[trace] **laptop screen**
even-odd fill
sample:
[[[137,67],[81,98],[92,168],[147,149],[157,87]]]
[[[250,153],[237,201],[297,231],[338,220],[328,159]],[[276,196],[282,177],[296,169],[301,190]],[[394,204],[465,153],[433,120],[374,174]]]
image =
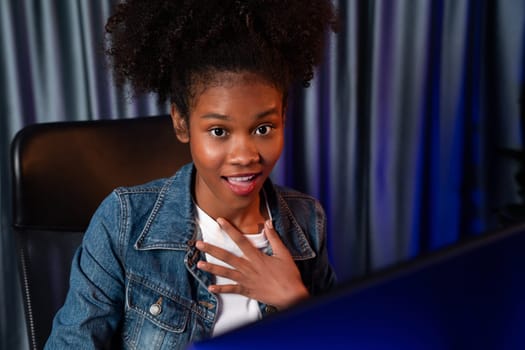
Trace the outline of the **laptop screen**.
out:
[[[520,225],[481,236],[361,280],[339,286],[336,290],[324,296],[311,299],[303,303],[254,323],[205,341],[194,343],[189,348],[193,350],[218,349],[373,349],[525,349],[525,225]]]

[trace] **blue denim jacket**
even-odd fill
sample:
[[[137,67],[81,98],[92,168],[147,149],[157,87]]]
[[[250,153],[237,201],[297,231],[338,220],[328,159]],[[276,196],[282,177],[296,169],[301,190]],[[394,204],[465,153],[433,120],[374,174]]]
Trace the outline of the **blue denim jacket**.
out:
[[[158,180],[140,186],[117,189],[103,201],[93,217],[82,244],[75,255],[71,270],[70,287],[64,306],[58,312],[54,320],[52,332],[45,349],[97,349],[116,346],[126,349],[185,349],[190,342],[209,337],[216,319],[217,297],[206,289],[212,281],[212,276],[196,267],[197,260],[205,258],[193,245],[200,235],[196,223],[191,190],[194,167],[189,163],[171,178]],[[313,198],[301,193],[275,186],[268,180],[264,186],[275,227],[296,262],[305,284],[312,295],[317,295],[331,288],[335,282],[334,274],[329,264],[326,251],[325,216],[320,204]],[[262,314],[267,313],[266,305],[260,303]]]

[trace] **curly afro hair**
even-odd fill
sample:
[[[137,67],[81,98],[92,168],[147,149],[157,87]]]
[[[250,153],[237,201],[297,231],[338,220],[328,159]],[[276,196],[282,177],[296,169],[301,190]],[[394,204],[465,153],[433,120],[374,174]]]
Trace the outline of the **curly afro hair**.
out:
[[[107,53],[112,59],[113,69],[117,84],[129,82],[137,93],[150,92],[157,93],[160,103],[170,100],[184,119],[188,118],[197,83],[210,84],[218,72],[252,72],[282,91],[284,100],[291,83],[302,82],[306,87],[313,76],[314,68],[321,62],[327,31],[337,31],[337,17],[331,0],[212,0],[130,0],[117,5],[115,13],[107,20],[106,30],[110,37]]]

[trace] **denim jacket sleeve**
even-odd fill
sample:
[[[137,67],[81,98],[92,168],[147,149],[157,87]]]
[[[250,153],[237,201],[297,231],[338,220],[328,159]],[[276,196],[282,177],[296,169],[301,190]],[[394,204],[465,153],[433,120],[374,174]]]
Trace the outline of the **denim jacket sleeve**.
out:
[[[333,289],[336,284],[336,276],[329,261],[327,247],[327,239],[326,216],[324,211],[320,203],[316,201],[315,203],[316,221],[317,219],[316,225],[319,229],[319,236],[317,240],[316,252],[317,251],[316,263],[310,267],[312,270],[312,279],[309,290],[312,295],[320,295]]]
[[[276,200],[279,211],[275,213],[274,217],[278,218],[277,229],[285,244],[288,248],[298,267],[305,285],[312,296],[320,295],[332,289],[336,283],[336,277],[328,259],[326,235],[327,233],[325,213],[319,201],[308,195],[286,188],[276,186],[279,194]]]
[[[312,296],[316,296],[321,295],[333,289],[336,284],[336,277],[328,258],[327,243],[326,215],[320,203],[314,199],[313,210],[314,215],[310,216],[307,220],[315,220],[314,229],[312,230],[315,234],[310,233],[309,238],[310,243],[317,254],[313,259],[302,261],[297,261],[304,282]]]
[[[75,254],[71,268],[70,287],[65,303],[54,318],[52,332],[46,344],[45,349],[98,349],[107,347],[122,317],[124,305],[124,273],[121,261],[121,254],[119,242],[123,240],[122,215],[119,196],[114,192],[104,200],[94,215],[81,245]]]

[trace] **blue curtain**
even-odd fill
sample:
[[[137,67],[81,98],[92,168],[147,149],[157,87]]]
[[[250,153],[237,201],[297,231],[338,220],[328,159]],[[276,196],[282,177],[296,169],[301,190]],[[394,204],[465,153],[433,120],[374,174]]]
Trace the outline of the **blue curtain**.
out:
[[[525,3],[521,0],[350,0],[336,2],[342,18],[342,31],[331,38],[325,61],[309,89],[295,88],[292,93],[287,122],[285,151],[273,174],[276,181],[312,194],[322,201],[329,219],[329,248],[332,261],[342,282],[366,274],[498,227],[501,208],[520,201],[515,176],[519,164],[501,153],[502,148],[522,148],[520,96],[524,89],[525,45]],[[153,95],[132,99],[129,90],[115,90],[103,53],[103,27],[114,1],[94,0],[59,1],[8,0],[0,2],[0,264],[2,272],[0,287],[0,349],[23,349],[27,347],[19,287],[14,243],[10,231],[10,194],[9,147],[13,135],[27,124],[53,121],[122,118],[167,113],[166,106],[157,106]]]
[[[519,165],[501,152],[503,148],[519,149],[523,146],[520,128],[520,94],[523,90],[525,35],[525,3],[519,0],[477,1],[458,0],[410,1],[355,0],[338,2],[343,20],[343,31],[332,40],[326,61],[311,89],[296,91],[288,124],[288,141],[279,174],[282,182],[315,195],[322,201],[329,215],[331,256],[340,278],[345,280],[377,270],[497,227],[502,224],[500,213],[505,206],[519,201],[515,175]]]

